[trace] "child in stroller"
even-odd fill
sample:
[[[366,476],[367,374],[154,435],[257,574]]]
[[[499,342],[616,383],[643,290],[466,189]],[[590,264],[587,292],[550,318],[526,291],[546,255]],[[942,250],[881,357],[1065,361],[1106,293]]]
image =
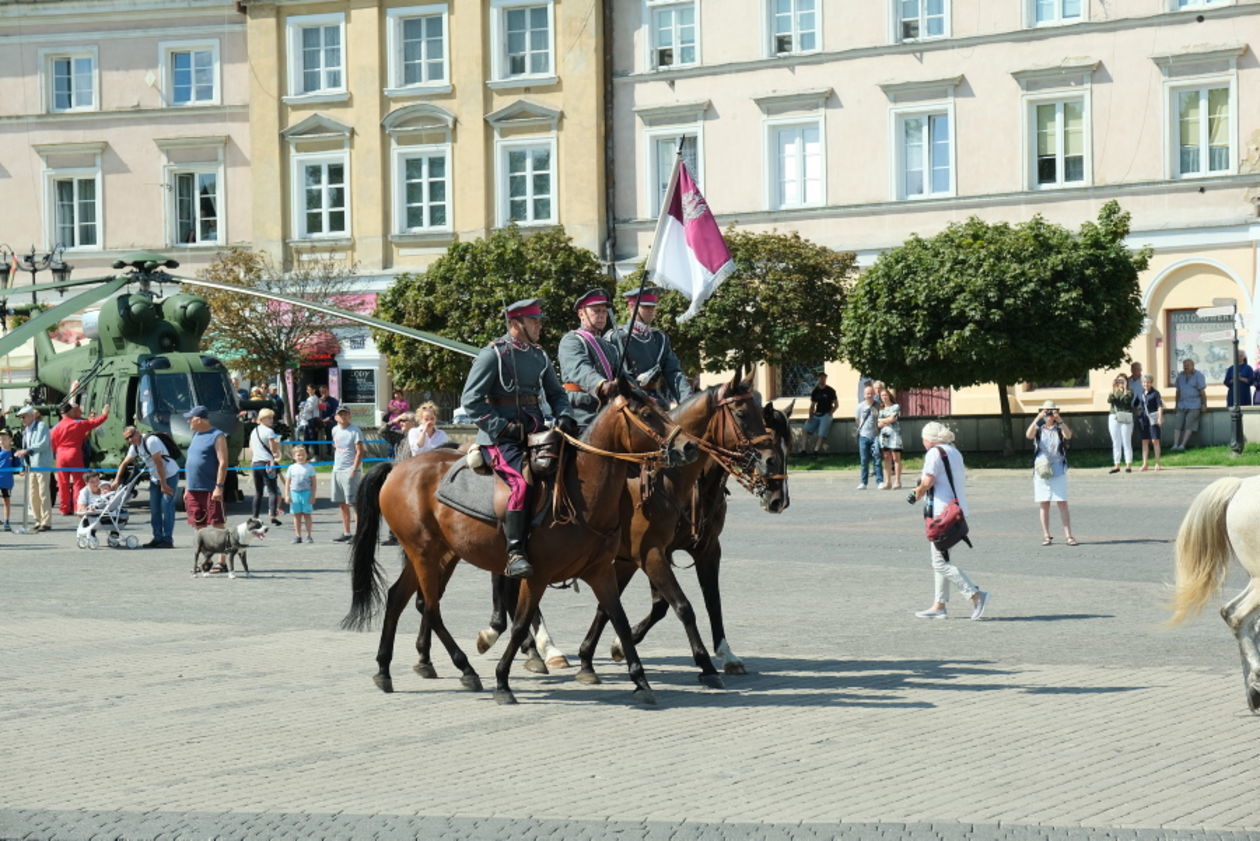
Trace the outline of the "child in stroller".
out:
[[[123,539],[120,533],[129,521],[129,512],[125,506],[135,495],[135,488],[144,472],[136,469],[121,487],[113,488],[107,483],[101,482],[99,473],[91,470],[84,475],[86,484],[77,501],[76,512],[81,516],[76,532],[76,541],[79,548],[97,549],[99,545],[98,530],[108,528],[108,545],[113,548],[124,546],[132,550],[139,547],[139,538],[131,534]]]

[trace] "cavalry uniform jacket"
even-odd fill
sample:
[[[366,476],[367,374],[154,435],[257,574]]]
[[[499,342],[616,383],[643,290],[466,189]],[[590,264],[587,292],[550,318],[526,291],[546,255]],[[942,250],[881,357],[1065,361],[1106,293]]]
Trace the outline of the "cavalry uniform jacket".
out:
[[[621,325],[606,335],[618,348],[626,346],[625,368],[632,378],[659,366],[657,396],[680,403],[692,395],[693,391],[682,371],[678,360],[666,335],[655,327],[645,327],[640,324],[633,332],[628,343],[624,345],[627,327]]]
[[[540,347],[505,335],[496,339],[478,354],[467,377],[461,401],[479,429],[477,444],[495,445],[510,420],[520,420],[527,433],[540,432],[545,425],[539,399],[544,397],[554,416],[572,415],[570,404],[547,355]],[[518,394],[520,406],[518,415],[517,400]]]
[[[560,368],[560,378],[564,383],[574,419],[583,430],[590,424],[600,408],[595,389],[604,381],[615,379],[620,354],[617,347],[610,342],[584,329],[569,331],[560,341],[558,352],[558,361]]]

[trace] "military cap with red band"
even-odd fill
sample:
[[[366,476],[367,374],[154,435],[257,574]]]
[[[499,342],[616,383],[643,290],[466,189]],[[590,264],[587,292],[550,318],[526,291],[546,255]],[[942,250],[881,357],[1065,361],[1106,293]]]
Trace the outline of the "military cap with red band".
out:
[[[518,300],[510,305],[505,309],[505,316],[508,318],[545,318],[541,305],[541,299],[537,298]]]
[[[633,306],[637,296],[640,306],[645,305],[656,306],[659,300],[660,289],[653,287],[648,287],[643,290],[641,295],[637,289],[622,294],[629,306]]]
[[[608,294],[602,289],[591,289],[579,296],[575,303],[575,310],[580,310],[589,306],[607,305],[610,303]]]

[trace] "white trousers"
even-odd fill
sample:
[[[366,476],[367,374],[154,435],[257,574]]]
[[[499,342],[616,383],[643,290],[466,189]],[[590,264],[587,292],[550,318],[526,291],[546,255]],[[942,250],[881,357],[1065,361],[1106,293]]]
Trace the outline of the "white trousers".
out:
[[[1132,438],[1134,427],[1133,423],[1125,424],[1118,423],[1114,413],[1108,415],[1108,425],[1113,447],[1113,464],[1118,465],[1122,463],[1131,466],[1133,459],[1133,442]]]
[[[979,590],[961,569],[950,562],[946,554],[936,549],[935,545],[929,542],[930,553],[935,582],[935,602],[946,603],[949,599],[949,583],[953,582],[961,595],[969,598]]]

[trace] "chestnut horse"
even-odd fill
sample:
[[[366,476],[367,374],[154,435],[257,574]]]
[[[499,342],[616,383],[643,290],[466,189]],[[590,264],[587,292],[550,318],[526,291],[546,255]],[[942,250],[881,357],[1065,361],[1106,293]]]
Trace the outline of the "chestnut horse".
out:
[[[564,460],[556,477],[567,503],[545,524],[533,528],[528,545],[534,573],[522,582],[510,640],[497,665],[495,699],[500,704],[516,703],[508,683],[510,668],[548,584],[578,578],[586,583],[610,617],[623,643],[636,698],[646,704],[656,701],[630,637],[630,625],[620,603],[612,559],[621,537],[621,503],[629,462],[638,462],[641,470],[652,470],[658,461],[670,466],[693,462],[699,453],[694,441],[680,439],[677,429],[644,391],[621,377],[616,398],[598,414],[585,435]],[[434,450],[396,465],[382,464],[366,479],[359,496],[360,517],[352,548],[352,606],[341,627],[364,629],[380,606],[383,581],[375,556],[382,516],[402,545],[424,604],[422,633],[435,632],[462,675],[461,684],[472,690],[481,690],[481,681],[441,618],[440,603],[447,583],[460,559],[492,573],[502,570],[507,547],[499,526],[475,519],[437,501],[436,490],[459,453]],[[392,691],[389,663],[398,616],[410,598],[403,575],[391,590],[374,680],[383,691]]]
[[[640,568],[651,581],[654,605],[672,606],[685,630],[694,660],[701,670],[699,682],[716,689],[724,686],[697,629],[695,613],[674,574],[671,556],[673,549],[693,545],[697,538],[709,538],[707,523],[720,498],[721,516],[725,514],[725,479],[732,474],[759,497],[763,509],[777,514],[786,503],[785,461],[773,435],[766,431],[765,418],[752,384],[752,372],[742,381],[738,372],[729,383],[700,392],[672,411],[671,416],[683,431],[697,438],[706,456],[690,465],[665,471],[651,493],[644,494],[641,486],[631,481],[627,487],[627,503],[632,515],[629,528],[623,531],[616,564],[618,584],[622,591]],[[608,616],[599,609],[579,650],[580,670],[576,679],[585,683],[599,683],[591,661]],[[720,485],[711,481],[703,488],[696,483],[710,472],[721,474]]]

